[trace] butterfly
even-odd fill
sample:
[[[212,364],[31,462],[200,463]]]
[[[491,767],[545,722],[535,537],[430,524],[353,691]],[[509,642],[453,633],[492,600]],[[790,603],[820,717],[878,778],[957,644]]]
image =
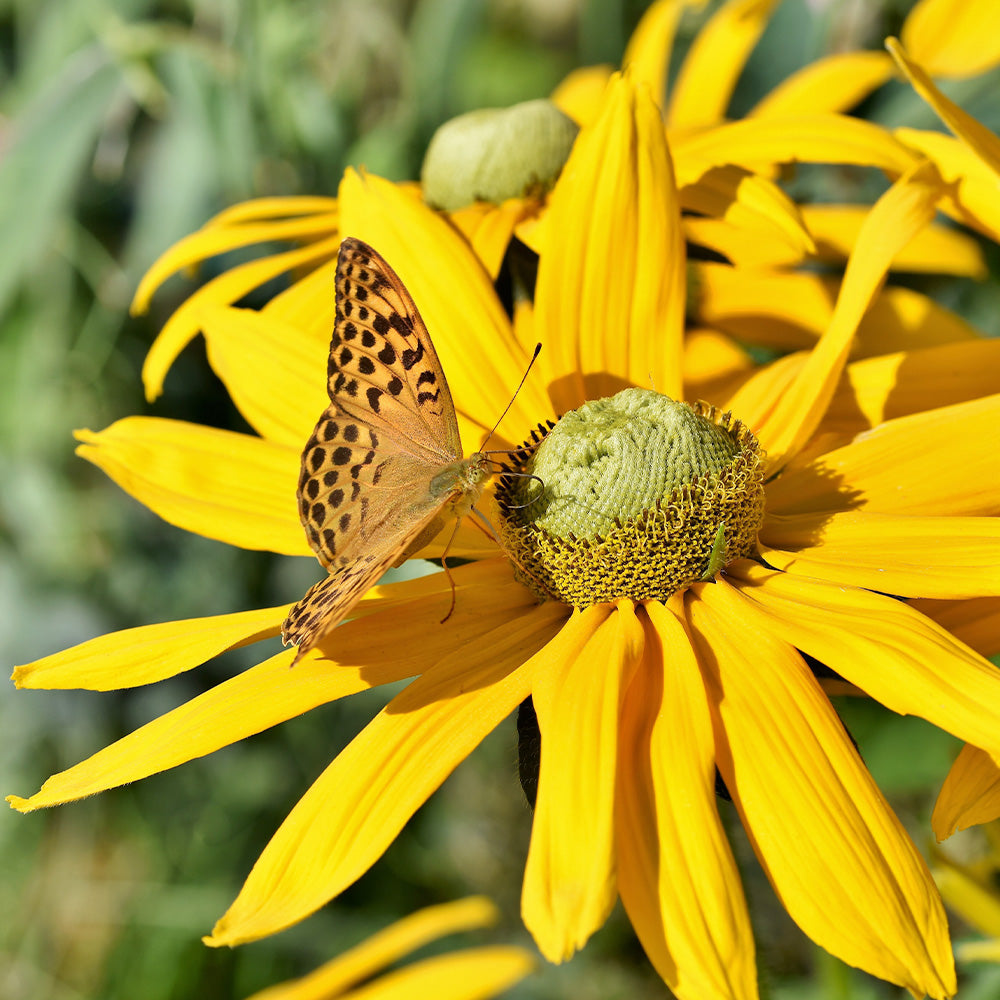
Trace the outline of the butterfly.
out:
[[[336,316],[328,363],[329,402],[304,450],[297,494],[299,514],[311,547],[329,573],[292,608],[282,626],[283,643],[298,645],[295,663],[340,623],[360,598],[392,566],[399,565],[437,535],[449,517],[461,518],[471,511],[491,473],[487,456],[479,451],[464,459],[453,399],[433,344],[410,294],[392,268],[373,248],[356,238],[347,238],[340,244],[336,272]]]

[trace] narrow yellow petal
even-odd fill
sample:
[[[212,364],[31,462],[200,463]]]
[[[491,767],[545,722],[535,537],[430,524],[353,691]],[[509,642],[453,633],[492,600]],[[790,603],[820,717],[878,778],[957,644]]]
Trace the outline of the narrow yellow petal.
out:
[[[1000,7],[992,0],[919,0],[907,17],[902,30],[902,42],[915,59],[935,76],[961,78],[977,75],[1000,64]]]
[[[995,891],[981,884],[957,866],[949,864],[944,860],[938,859],[933,872],[934,878],[947,905],[967,923],[980,932],[995,938],[1000,937],[1000,902]]]
[[[270,196],[247,200],[225,208],[211,218],[204,228],[211,226],[229,226],[274,219],[286,219],[314,214],[326,214],[334,217],[337,211],[337,200],[328,196],[302,195],[298,196]]]
[[[1000,654],[1000,597],[983,597],[974,599],[956,600],[911,600],[912,606],[921,613],[931,618],[961,641],[989,659]]]
[[[540,204],[523,199],[510,199],[499,206],[484,202],[478,202],[450,214],[451,221],[464,235],[492,279],[496,280],[507,248],[515,228],[519,223],[537,213]]]
[[[994,666],[906,604],[884,595],[764,569],[745,560],[727,566],[730,581],[738,588],[739,606],[743,617],[820,661],[894,712],[922,717],[945,731],[984,749],[1000,760],[1000,674]]]
[[[953,275],[981,279],[986,276],[987,270],[980,244],[974,239],[951,226],[932,224],[916,234],[912,240],[898,252],[891,265],[892,270]],[[870,210],[868,205],[813,204],[800,206],[801,215],[805,225],[815,240],[817,258],[822,261],[838,262],[846,259],[856,243],[862,226]]]
[[[552,962],[566,961],[604,922],[616,901],[614,806],[619,715],[625,690],[642,654],[643,633],[631,601],[622,601],[616,605],[596,605],[575,615],[545,652],[545,666],[536,672],[532,694],[544,746],[522,896],[522,917],[544,955]]]
[[[846,377],[838,387],[824,418],[823,426],[851,436],[898,417],[947,406],[1000,392],[1000,340],[977,339],[911,351],[904,351],[854,362],[847,366]]]
[[[852,497],[856,505],[876,512],[960,516],[993,516],[1000,513],[1000,464],[992,447],[982,434],[1000,418],[1000,394],[910,415],[881,424],[841,448],[828,452],[805,465],[792,467],[767,486],[768,510],[781,514],[842,509],[844,496]],[[933,476],[927,473],[932,456]]]
[[[310,977],[255,994],[251,1000],[334,1000],[338,996],[345,1000],[411,1000],[418,997],[432,997],[438,1000],[485,1000],[512,986],[531,972],[536,965],[532,956],[523,949],[512,946],[486,946],[478,948],[471,948],[426,959],[393,971],[348,993],[335,994],[314,984]]]
[[[818,59],[792,74],[780,83],[749,112],[748,116],[760,117],[817,113],[843,113],[849,111],[893,76],[892,60],[882,52],[858,51],[838,53]]]
[[[896,39],[890,38],[885,41],[887,48],[916,91],[934,110],[949,129],[958,137],[964,140],[994,172],[1000,173],[1000,138],[953,102],[940,91],[920,65],[910,58]]]
[[[794,383],[757,433],[768,454],[768,469],[777,471],[802,447],[818,426],[834,392],[850,350],[853,338],[861,319],[882,283],[894,257],[933,217],[941,189],[940,179],[928,164],[905,175],[876,203],[862,228],[847,265],[836,307],[829,325]]]
[[[260,856],[236,900],[205,941],[212,946],[232,945],[266,936],[303,919],[356,880],[376,861],[416,810],[475,746],[528,695],[536,665],[531,657],[557,633],[564,616],[564,610],[550,601],[444,656],[400,694],[339,754],[291,811]],[[370,625],[370,617],[357,624]]]
[[[988,822],[1000,817],[1000,767],[990,754],[967,742],[953,764],[939,794],[932,816],[932,828],[937,839],[941,841],[966,828]]]
[[[662,107],[665,103],[666,87],[671,55],[678,23],[686,8],[703,8],[706,0],[656,0],[645,12],[636,27],[628,43],[622,62],[622,67],[630,72],[635,82],[647,84],[657,104]]]
[[[551,100],[556,106],[581,126],[592,123],[598,113],[607,84],[615,70],[613,66],[606,64],[577,68],[568,74],[552,93]]]
[[[825,695],[793,646],[747,614],[739,592],[722,579],[690,591],[685,602],[716,723],[717,762],[756,851],[785,908],[810,938],[844,961],[909,989],[916,996],[951,997],[957,988],[945,914],[926,865],[872,779]]]
[[[694,183],[708,170],[719,166],[736,165],[757,173],[766,172],[776,164],[801,162],[846,163],[877,167],[895,176],[905,173],[920,159],[891,134],[881,127],[861,119],[831,114],[805,114],[745,119],[692,134],[678,136],[671,141],[678,186]]]
[[[381,253],[405,283],[430,333],[445,372],[457,408],[485,433],[502,414],[526,369],[529,357],[516,341],[486,269],[463,238],[446,220],[396,185],[374,175],[346,171],[340,189],[343,233],[365,240]],[[500,429],[510,428],[508,439],[520,440],[524,428],[552,414],[541,380],[530,378],[523,385]]]
[[[265,304],[260,311],[263,316],[299,330],[303,339],[321,344],[329,350],[336,312],[335,279],[337,259],[333,257],[317,264],[309,273],[298,275],[295,281]]]
[[[335,256],[339,247],[340,239],[338,235],[305,246],[241,264],[222,273],[194,292],[170,317],[151,346],[144,362],[142,374],[147,399],[151,402],[160,395],[166,374],[180,352],[201,328],[201,310],[206,305],[229,305],[270,280],[295,268],[315,266],[322,261]]]
[[[375,975],[388,966],[428,943],[455,932],[495,925],[500,915],[496,908],[486,897],[469,897],[458,901],[424,908],[398,921],[300,979],[268,988],[254,995],[250,1000],[329,1000],[358,983]]]
[[[668,127],[677,129],[705,127],[723,120],[735,86],[747,59],[767,24],[777,0],[729,0],[712,17],[695,38],[682,64],[670,99],[667,119]]]
[[[671,163],[659,112],[645,88],[637,89],[627,75],[614,78],[597,122],[582,130],[551,197],[546,224],[551,239],[541,254],[535,297],[535,320],[548,356],[545,370],[558,380],[549,388],[557,412],[579,406],[586,399],[610,395],[629,384],[647,384],[651,372],[660,391],[677,399],[681,386],[680,364],[686,284],[685,251]],[[656,267],[647,266],[651,259],[662,263]]]
[[[851,510],[836,512],[816,512],[785,516],[770,514],[761,533],[761,553],[769,566],[804,576],[866,588],[898,596],[952,599],[1000,594],[1000,519],[983,517],[926,517]]]
[[[650,960],[673,993],[681,1000],[752,1000],[757,997],[753,935],[736,865],[716,808],[715,783],[715,745],[703,681],[688,636],[672,612],[658,602],[646,602],[643,620],[646,630],[645,657],[630,686],[623,710],[615,825],[619,888],[624,906]]]
[[[236,220],[224,214],[215,217],[199,230],[180,240],[159,257],[142,278],[133,298],[131,313],[137,315],[146,312],[151,298],[159,286],[170,276],[203,260],[234,249],[262,242],[293,240],[312,241],[336,232],[337,226],[336,200],[323,198],[310,213],[295,218],[294,206],[283,204],[283,218],[278,221]],[[279,202],[298,202],[302,199],[275,199]],[[238,208],[245,210],[255,203],[246,203]]]
[[[729,398],[730,394],[755,369],[751,355],[731,338],[715,330],[699,327],[688,331],[684,344],[685,399],[702,399],[717,403]]]
[[[39,792],[27,799],[9,795],[8,802],[22,813],[72,801],[155,774],[203,756],[348,694],[405,678],[411,673],[411,661],[370,664],[331,671],[329,662],[318,657],[304,658],[293,669],[289,669],[295,650],[289,649],[226,681],[143,726],[76,765],[47,779]]]
[[[1000,240],[1000,201],[997,197],[997,177],[991,167],[986,164],[968,144],[942,132],[899,128],[892,133],[902,144],[935,163],[947,183],[947,195],[940,205],[942,211],[957,221],[983,233],[996,242]]]
[[[297,512],[295,497],[300,464],[298,449],[246,435],[168,419],[130,416],[97,433],[79,429],[77,454],[98,466],[127,492],[170,523],[201,535],[245,548],[295,555],[311,555]]]
[[[280,607],[142,626],[100,636],[63,651],[15,668],[11,679],[19,689],[80,689],[108,691],[148,684],[190,670],[225,651],[278,635],[289,606]]]
[[[293,448],[302,449],[328,403],[326,370],[330,347],[328,335],[325,343],[305,336],[300,330],[254,310],[217,306],[205,306],[202,322],[210,364],[225,386],[231,398],[248,423],[263,437]]]

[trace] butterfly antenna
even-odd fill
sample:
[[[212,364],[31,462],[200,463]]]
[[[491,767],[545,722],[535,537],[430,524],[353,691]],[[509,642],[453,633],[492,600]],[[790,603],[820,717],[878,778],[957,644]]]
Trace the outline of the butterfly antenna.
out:
[[[518,385],[504,410],[487,437],[483,442],[479,450],[482,453],[486,444],[493,436],[502,421],[507,414],[514,402],[542,348],[542,344],[540,342],[535,345],[533,354]]]
[[[441,564],[449,582],[451,599],[449,608],[445,616],[441,619],[440,624],[444,624],[451,616],[456,606],[456,589],[453,577],[447,562],[447,554],[455,538],[462,519],[456,517],[455,524],[441,557]]]

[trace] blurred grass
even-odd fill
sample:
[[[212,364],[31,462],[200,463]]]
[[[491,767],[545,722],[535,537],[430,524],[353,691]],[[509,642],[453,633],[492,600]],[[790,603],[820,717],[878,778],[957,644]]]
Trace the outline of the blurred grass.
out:
[[[397,180],[418,175],[420,153],[436,125],[457,112],[545,95],[575,65],[617,60],[644,4],[625,0],[419,0],[412,2],[177,0],[8,0],[0,4],[0,556],[0,660],[20,664],[101,633],[140,624],[280,603],[315,576],[316,568],[186,535],[161,522],[73,454],[72,428],[99,428],[126,414],[148,412],[240,429],[238,417],[195,344],[181,357],[155,407],[145,405],[137,376],[145,349],[191,283],[175,280],[156,298],[151,316],[129,320],[126,307],[139,276],[158,254],[222,207],[267,194],[333,193],[345,165],[359,163]],[[232,951],[206,950],[197,939],[227,907],[260,849],[301,793],[386,696],[378,692],[333,705],[183,768],[87,801],[29,817],[4,812],[0,827],[0,912],[15,916],[0,923],[0,998],[234,998],[310,968],[419,905],[481,890],[498,899],[507,917],[501,935],[524,941],[516,910],[530,821],[517,787],[513,733],[503,726],[444,786],[368,876],[314,918],[276,939]],[[29,795],[43,780],[261,656],[244,649],[172,681],[124,695],[4,691],[0,707],[4,790]],[[737,835],[759,934],[768,995],[777,998],[891,997],[899,993],[840,966],[811,949],[781,910]],[[907,2],[871,4],[855,24],[834,4],[818,13],[802,0],[787,0],[750,63],[733,107],[742,107],[849,30],[857,44],[873,43],[898,26]],[[517,997],[644,998],[665,993],[619,913],[567,969],[548,968],[514,992]],[[947,738],[885,726],[885,715],[848,707],[870,765],[921,830],[952,750]],[[981,288],[955,282],[934,291],[981,322],[997,313],[996,280]],[[871,115],[933,125],[920,103],[899,86],[871,104]],[[965,106],[983,115],[989,82],[964,87]],[[899,747],[922,745],[919,757]]]

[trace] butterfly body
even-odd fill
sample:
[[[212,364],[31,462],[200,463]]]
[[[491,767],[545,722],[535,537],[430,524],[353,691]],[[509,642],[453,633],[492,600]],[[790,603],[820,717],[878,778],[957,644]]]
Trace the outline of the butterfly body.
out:
[[[479,452],[464,458],[452,396],[432,342],[413,301],[395,272],[371,247],[351,237],[342,242],[337,265],[337,309],[328,367],[328,389],[330,400],[304,450],[298,492],[299,512],[309,543],[330,575],[315,585],[290,612],[282,628],[284,642],[299,645],[296,659],[319,643],[387,569],[402,562],[436,536],[449,518],[469,514],[490,475],[487,456]]]

